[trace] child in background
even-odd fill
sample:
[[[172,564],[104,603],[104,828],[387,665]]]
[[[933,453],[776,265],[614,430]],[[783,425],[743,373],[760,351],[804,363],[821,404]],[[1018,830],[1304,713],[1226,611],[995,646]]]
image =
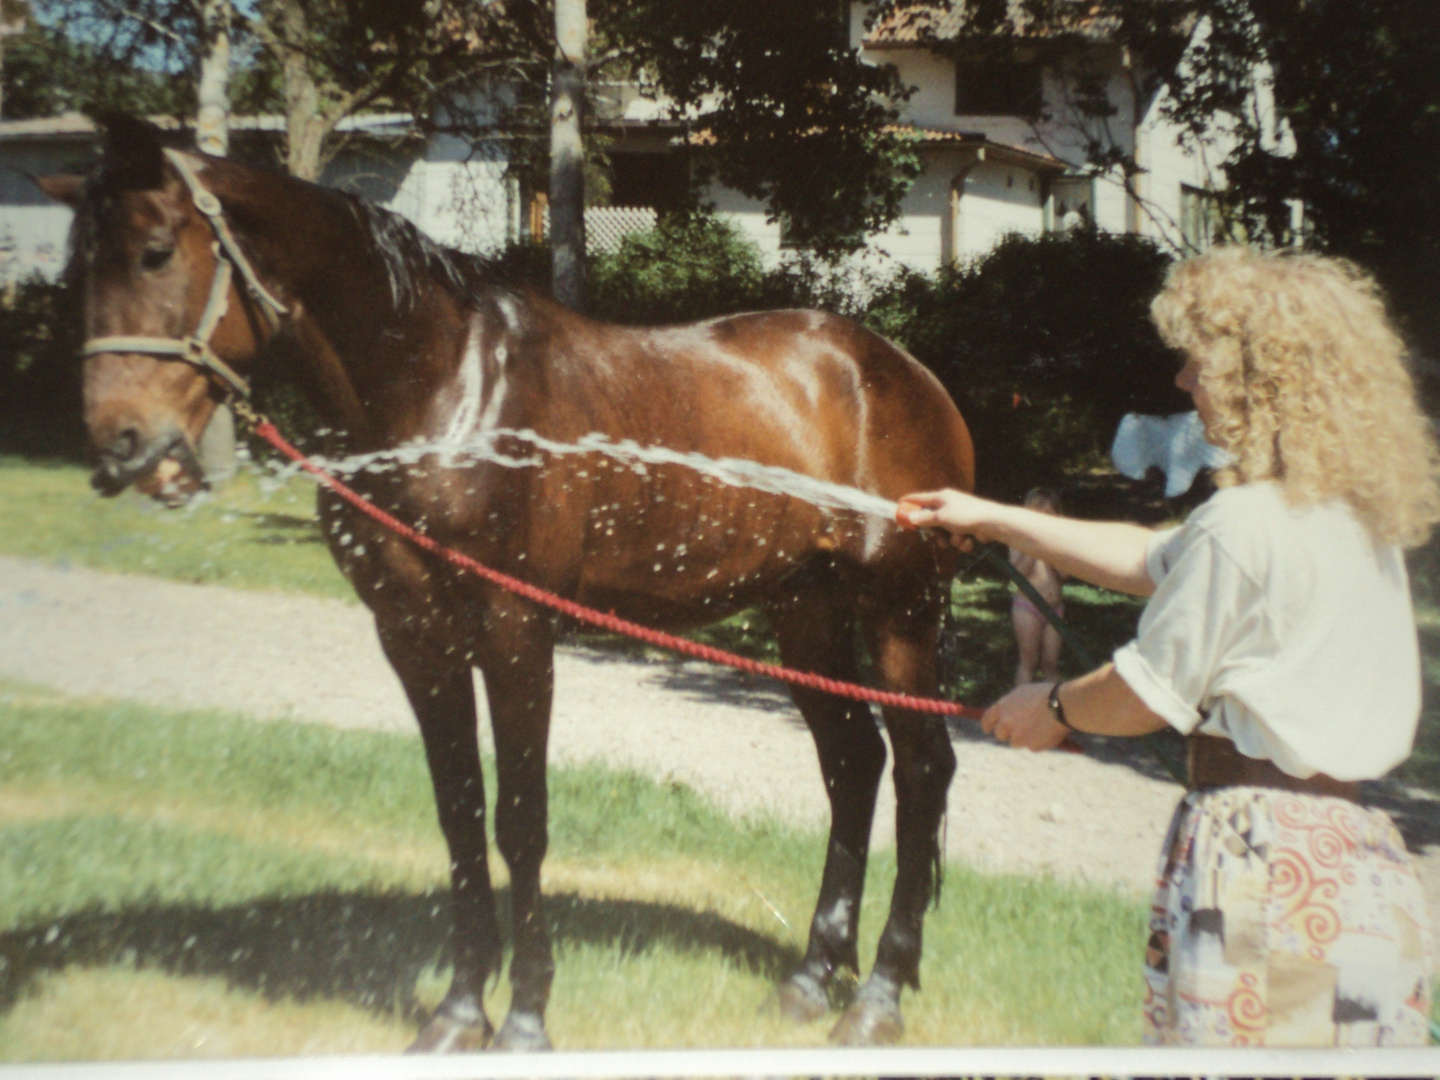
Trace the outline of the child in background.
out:
[[[1061,637],[1035,604],[1021,592],[1013,598],[1011,613],[1018,654],[1014,685],[1018,688],[1035,681],[1038,666],[1042,682],[1055,682],[1058,678],[1058,663],[1062,645]],[[1062,575],[1047,563],[1011,547],[1009,551],[1009,560],[1059,616],[1063,617]],[[1061,513],[1058,496],[1048,489],[1036,487],[1026,495],[1024,502],[1026,508],[1053,515]]]

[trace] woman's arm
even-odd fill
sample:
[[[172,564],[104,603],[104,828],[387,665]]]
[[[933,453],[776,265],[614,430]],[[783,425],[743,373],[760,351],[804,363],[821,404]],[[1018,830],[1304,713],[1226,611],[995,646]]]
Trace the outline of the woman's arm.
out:
[[[1144,563],[1153,531],[1130,523],[1084,521],[997,503],[953,490],[912,494],[901,499],[900,522],[917,528],[940,527],[959,538],[969,535],[984,541],[996,540],[1050,565],[1062,574],[1075,577],[1109,589],[1140,596],[1149,596],[1155,588]]]
[[[1116,671],[1113,664],[1107,663],[1094,671],[1061,685],[1060,698],[1067,721],[1078,732],[1118,736],[1138,736],[1162,730],[1167,722],[1147,706]],[[1010,692],[986,711],[981,722],[986,732],[1014,746],[1038,751],[1052,749],[1064,741],[1068,730],[1054,719],[1048,705],[1051,683],[1035,683]]]

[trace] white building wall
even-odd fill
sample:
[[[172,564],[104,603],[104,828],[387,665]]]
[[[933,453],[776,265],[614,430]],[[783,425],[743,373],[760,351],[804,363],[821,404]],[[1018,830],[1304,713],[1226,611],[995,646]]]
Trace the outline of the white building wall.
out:
[[[948,243],[951,183],[960,170],[960,157],[952,152],[933,156],[904,199],[901,217],[883,232],[872,237],[868,245],[919,271],[930,274],[939,268]]]
[[[713,183],[707,190],[706,199],[713,204],[716,212],[734,225],[759,248],[761,255],[767,266],[775,263],[782,253],[779,222],[767,221],[768,210],[764,203],[750,198],[735,190]]]
[[[979,163],[966,174],[961,191],[956,217],[954,250],[957,258],[963,259],[985,254],[1008,233],[1037,235],[1044,229],[1044,192],[1040,178],[1028,170],[1008,164],[987,161]]]
[[[1137,182],[1142,198],[1155,198],[1157,218],[1178,223],[1180,182],[1206,187],[1203,164],[1176,142],[1175,133],[1151,117],[1136,136],[1134,82],[1119,48],[1097,45],[1087,60],[1104,70],[1113,115],[1100,120],[1085,117],[1073,106],[1059,72],[1046,67],[1043,84],[1046,115],[1038,118],[957,115],[954,111],[955,62],[923,48],[869,49],[865,55],[874,62],[895,64],[904,82],[916,88],[902,114],[905,121],[924,128],[983,134],[988,140],[1058,158],[1078,173],[1086,171],[1087,144],[1092,140],[1110,141],[1124,153],[1138,153],[1145,171]],[[1043,205],[1017,209],[1013,189],[1002,190],[983,173],[968,181],[961,214],[972,222],[957,233],[949,250],[962,257],[988,251],[987,239],[1012,231],[1035,232],[1043,227]],[[1095,178],[1091,210],[1096,226],[1111,232],[1139,231],[1164,242],[1170,232],[1132,203],[1120,173]],[[856,5],[851,40],[864,39],[859,17],[864,5]],[[929,172],[943,163],[930,164],[916,188],[932,183]],[[1026,177],[1027,192],[1032,181],[1040,188],[1038,177]]]
[[[421,229],[441,243],[471,252],[495,252],[518,235],[519,195],[514,182],[505,176],[507,162],[495,144],[484,145],[473,152],[458,139],[450,138],[433,144],[427,150],[426,159],[417,165],[418,180],[424,183],[427,194],[422,211],[416,222]]]
[[[1193,148],[1183,141],[1181,129],[1161,118],[1161,102],[1157,101],[1150,108],[1140,126],[1141,164],[1147,168],[1141,182],[1140,232],[1178,251],[1181,244],[1180,226],[1182,185],[1205,191],[1218,191],[1223,185],[1223,177],[1214,164],[1224,160],[1234,145],[1222,130],[1204,144]]]
[[[505,177],[506,160],[496,144],[483,144],[472,151],[468,143],[456,138],[440,136],[428,144],[421,153],[414,150],[390,156],[377,151],[359,151],[337,156],[326,171],[323,182],[367,199],[406,218],[440,244],[476,252],[494,252],[516,236],[518,206],[511,184]]]
[[[10,168],[0,168],[0,283],[7,283],[38,275],[53,282],[63,271],[67,256],[67,243],[73,212],[66,206],[52,201],[24,173],[43,175],[69,172],[82,173],[86,167],[69,146],[62,143],[38,143],[25,146],[6,146],[3,164]]]

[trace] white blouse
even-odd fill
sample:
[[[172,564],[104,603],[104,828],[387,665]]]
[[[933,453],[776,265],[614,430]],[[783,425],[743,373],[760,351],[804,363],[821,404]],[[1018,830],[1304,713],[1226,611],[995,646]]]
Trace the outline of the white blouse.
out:
[[[1158,586],[1140,620],[1137,638],[1114,653],[1116,670],[1144,703],[1182,733],[1196,731],[1229,737],[1246,756],[1270,760],[1297,778],[1322,772],[1341,780],[1376,779],[1404,760],[1412,749],[1420,708],[1420,657],[1405,565],[1399,548],[1376,543],[1343,500],[1298,509],[1287,503],[1278,484],[1263,482],[1223,489],[1196,510],[1182,527],[1156,533],[1147,551],[1147,570]]]

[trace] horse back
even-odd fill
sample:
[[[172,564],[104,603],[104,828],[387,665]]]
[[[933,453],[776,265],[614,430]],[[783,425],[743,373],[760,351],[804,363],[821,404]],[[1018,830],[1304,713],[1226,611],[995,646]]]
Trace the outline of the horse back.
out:
[[[966,424],[938,380],[902,348],[848,319],[816,311],[786,310],[732,315],[694,323],[652,328],[629,328],[571,317],[551,342],[544,410],[555,427],[576,435],[597,431],[636,442],[783,467],[817,479],[853,487],[891,499],[915,490],[943,486],[974,487],[973,450]]]

